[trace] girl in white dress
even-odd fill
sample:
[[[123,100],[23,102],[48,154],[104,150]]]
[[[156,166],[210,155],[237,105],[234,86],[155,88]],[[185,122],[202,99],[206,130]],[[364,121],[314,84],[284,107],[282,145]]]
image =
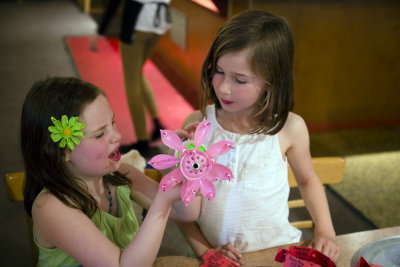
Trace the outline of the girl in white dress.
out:
[[[236,177],[231,181],[216,181],[216,195],[214,201],[209,201],[203,197],[196,197],[188,207],[188,212],[193,212],[198,219],[196,223],[181,224],[181,229],[197,255],[201,257],[209,248],[214,248],[239,263],[243,263],[240,253],[264,249],[300,241],[301,233],[288,222],[288,202],[289,191],[287,165],[289,163],[295,175],[302,196],[315,225],[315,237],[310,246],[334,260],[338,258],[340,249],[335,240],[335,234],[324,189],[313,168],[309,147],[309,134],[304,120],[298,115],[292,112],[294,101],[293,73],[292,69],[294,44],[290,27],[285,20],[264,11],[250,10],[237,15],[227,22],[218,32],[202,68],[202,98],[201,109],[188,116],[183,125],[183,129],[207,118],[211,122],[212,130],[206,147],[220,140],[228,140],[235,143],[233,149],[226,154],[218,157],[216,162],[228,166]]]

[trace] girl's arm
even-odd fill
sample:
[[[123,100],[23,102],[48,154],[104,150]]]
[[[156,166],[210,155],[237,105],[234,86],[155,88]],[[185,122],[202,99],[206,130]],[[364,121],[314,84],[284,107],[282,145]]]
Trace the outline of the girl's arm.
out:
[[[141,206],[146,209],[150,208],[151,203],[159,189],[159,184],[150,178],[145,175],[137,169],[130,165],[122,162],[119,168],[119,172],[121,173],[131,180],[131,197]],[[188,129],[191,132],[195,131],[191,125],[201,120],[201,116],[202,116],[200,111],[195,111],[188,116],[185,120],[183,124],[182,130],[178,130],[178,135],[184,137],[184,135],[189,135]]]
[[[85,266],[151,266],[154,261],[160,246],[162,238],[172,203],[179,199],[179,186],[168,191],[157,193],[154,199],[152,206],[149,210],[137,234],[125,250],[121,250],[99,231],[99,230],[87,216],[79,210],[67,206],[59,200],[53,195],[47,192],[40,195],[35,202],[33,208],[33,219],[35,234],[38,241],[42,246],[49,248],[57,247],[75,259],[81,264]]]
[[[195,252],[196,256],[200,257],[206,253],[210,249],[212,249],[212,247],[208,242],[201,232],[197,223],[193,222],[184,222],[180,221],[182,222],[177,222],[178,227],[193,250]],[[184,207],[181,202],[178,210],[177,207],[177,203],[174,204],[175,209],[178,214],[182,217],[193,219],[193,218],[198,219],[200,214],[201,204],[201,197],[196,197],[188,207]],[[187,138],[193,139],[194,135],[194,130],[197,125],[203,118],[201,111],[197,110],[188,116],[184,121],[182,125],[182,130],[188,134]],[[230,243],[223,245],[214,249],[240,264],[244,263],[242,259],[239,251]]]
[[[126,177],[132,181],[130,186],[131,192],[131,198],[142,207],[148,210],[150,207],[158,191],[158,183],[143,173],[133,166],[127,163],[121,162],[120,166],[118,171]]]
[[[159,192],[159,184],[152,179],[141,172],[130,164],[122,163],[119,169],[119,171],[131,180],[131,198],[142,207],[148,210],[151,207],[152,203]],[[198,216],[198,213],[195,213],[185,207],[182,201],[176,201],[173,205],[170,215],[171,218],[175,220],[189,222],[196,220]]]
[[[183,235],[197,256],[200,257],[210,249],[212,248],[201,232],[196,222],[185,222],[177,221],[176,223],[180,230]],[[182,207],[177,211],[186,211],[183,209],[190,210],[198,215],[196,218],[197,220],[200,214],[201,204],[201,197],[197,196],[187,207]]]
[[[188,243],[190,245],[197,257],[200,257],[205,254],[208,250],[213,248],[209,243],[201,232],[200,228],[196,222],[176,222],[178,227]],[[216,247],[215,250],[226,256],[239,264],[244,264],[244,261],[242,260],[242,256],[238,250],[230,243],[224,245]],[[200,209],[201,201],[200,197],[197,197],[187,208],[197,209],[196,208]],[[193,202],[198,199],[198,202]]]
[[[178,226],[181,232],[193,250],[196,256],[200,257],[206,253],[209,249],[212,249],[212,247],[205,238],[201,232],[196,222],[187,223],[181,222],[177,222],[177,226]]]
[[[280,139],[281,145],[283,142],[284,151],[286,151],[287,158],[295,176],[297,181],[299,190],[305,202],[307,208],[315,224],[315,238],[311,244],[313,248],[325,254],[333,260],[337,260],[341,248],[335,243],[335,233],[324,188],[313,167],[311,157],[309,146],[309,134],[304,120],[296,114],[290,113],[287,121],[281,132],[282,142]]]
[[[179,193],[180,189],[180,185],[175,187],[165,192],[158,192],[155,197],[150,208],[147,213],[145,218],[140,227],[139,231],[121,256],[121,266],[152,266],[159,250],[164,232],[171,208],[172,203],[180,199]]]

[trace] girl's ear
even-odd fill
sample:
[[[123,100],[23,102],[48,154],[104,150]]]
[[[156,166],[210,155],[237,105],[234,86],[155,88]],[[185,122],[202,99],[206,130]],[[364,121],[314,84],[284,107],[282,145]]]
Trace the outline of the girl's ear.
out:
[[[64,161],[65,162],[66,162],[70,161],[70,157],[71,151],[68,149],[65,150],[64,159],[63,157]]]

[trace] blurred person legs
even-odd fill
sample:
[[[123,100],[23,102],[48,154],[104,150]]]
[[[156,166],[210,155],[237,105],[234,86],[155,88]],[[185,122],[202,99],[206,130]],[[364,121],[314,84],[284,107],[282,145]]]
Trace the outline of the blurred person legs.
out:
[[[160,136],[160,129],[163,128],[159,121],[157,109],[152,90],[148,82],[143,74],[143,67],[146,61],[150,56],[153,50],[157,44],[161,36],[157,34],[138,31],[136,31],[134,35],[134,39],[132,44],[127,44],[123,42],[120,42],[120,51],[123,65],[124,79],[129,108],[133,121],[137,138],[137,143],[127,145],[120,148],[121,153],[125,153],[132,149],[138,149],[143,155],[149,147],[149,138],[146,127],[146,117],[145,108],[147,109],[154,123],[154,130],[151,135],[151,140],[157,140]]]

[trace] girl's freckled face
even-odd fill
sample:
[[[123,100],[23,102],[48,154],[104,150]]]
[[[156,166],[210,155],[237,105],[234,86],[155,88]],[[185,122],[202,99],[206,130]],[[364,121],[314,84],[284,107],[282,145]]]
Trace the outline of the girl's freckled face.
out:
[[[228,112],[237,113],[253,114],[257,103],[264,94],[265,88],[265,83],[260,79],[256,75],[252,70],[249,60],[247,48],[238,52],[228,53],[223,55],[218,59],[215,73],[214,74],[212,80],[213,87],[223,109]]]
[[[110,107],[106,98],[102,95],[100,95],[91,103],[86,106],[79,117],[79,121],[85,123],[86,127],[82,130],[86,138],[80,138],[80,145],[76,145],[74,150],[69,152],[66,157],[67,165],[73,174],[79,177],[92,177],[101,176],[117,170],[119,166],[119,161],[120,156],[118,149],[121,136],[116,127],[114,121],[114,115]]]

